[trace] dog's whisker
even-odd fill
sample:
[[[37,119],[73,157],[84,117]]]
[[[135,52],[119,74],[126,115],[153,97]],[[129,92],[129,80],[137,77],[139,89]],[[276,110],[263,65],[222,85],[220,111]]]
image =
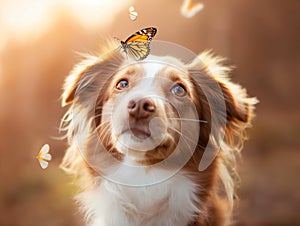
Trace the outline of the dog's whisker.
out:
[[[201,148],[205,148],[204,147],[194,142],[192,139],[185,135],[181,132],[175,128],[171,127],[169,127],[170,129],[176,132],[185,139],[189,140],[192,144],[196,145]],[[189,146],[190,148],[190,145]]]
[[[197,122],[208,123],[208,121],[202,120],[193,119],[185,118],[169,118],[167,119],[172,119],[182,121],[190,121]]]
[[[109,123],[110,121],[111,120],[108,120],[101,122],[94,130],[93,132],[95,133],[96,132],[102,127],[105,125],[105,124],[110,125],[106,123]],[[105,128],[104,126],[103,130]]]
[[[192,149],[191,148],[190,144],[187,142],[187,138],[179,131],[177,129],[173,128],[170,127],[170,129],[175,131],[176,132],[181,136],[182,136],[183,140],[188,147],[189,147],[188,150]]]
[[[174,137],[169,134],[168,135],[168,139],[172,141],[170,142],[173,142],[176,146],[177,144],[175,140]]]
[[[168,117],[168,115],[175,115],[175,113],[173,112],[167,112],[165,113]]]
[[[103,106],[96,106],[95,109],[103,109]]]
[[[100,125],[96,127],[97,130],[101,128],[104,130],[105,130],[110,127],[108,126],[110,125],[109,122],[111,121],[106,121],[100,124]]]
[[[112,115],[112,113],[100,113],[102,114],[98,114],[92,117],[95,119],[101,116],[108,115]]]
[[[104,109],[103,106],[99,106],[95,107],[96,110],[100,110]],[[106,107],[113,107],[113,104],[109,104],[111,105],[107,105]]]
[[[109,128],[110,130],[110,123],[106,123],[108,124],[101,126],[101,130],[99,136],[101,138],[105,138],[103,137],[107,136],[107,133],[106,132]]]
[[[113,146],[109,148],[108,151],[110,153],[112,153],[114,148]]]

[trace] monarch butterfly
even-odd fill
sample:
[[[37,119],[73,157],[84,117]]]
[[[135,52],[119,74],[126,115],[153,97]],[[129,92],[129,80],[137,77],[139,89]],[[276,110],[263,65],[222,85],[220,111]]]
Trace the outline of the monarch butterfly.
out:
[[[51,154],[49,152],[50,146],[47,144],[45,144],[41,149],[36,157],[38,160],[42,169],[46,169],[48,166],[48,160],[49,162],[52,158]]]
[[[146,58],[149,54],[150,52],[150,42],[155,35],[157,31],[157,29],[153,27],[148,27],[150,28],[145,28],[138,31],[127,38],[126,41],[121,41],[121,47],[127,55],[134,57],[137,60],[142,60]]]

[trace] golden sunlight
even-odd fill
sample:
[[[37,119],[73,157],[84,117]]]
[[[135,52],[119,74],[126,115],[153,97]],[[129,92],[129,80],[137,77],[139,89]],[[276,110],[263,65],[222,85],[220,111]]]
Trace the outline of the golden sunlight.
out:
[[[49,16],[50,10],[52,9],[53,3],[50,1],[37,1],[31,0],[25,1],[13,0],[11,1],[3,1],[1,8],[1,26],[5,34],[10,34],[18,36],[25,35],[34,31],[38,29],[41,29],[48,26],[50,17]]]
[[[59,0],[29,0],[25,1],[17,0],[5,0],[0,3],[0,26],[4,34],[12,35],[18,37],[22,36],[24,38],[32,36],[32,31],[36,35],[41,33],[48,28],[51,23],[55,18],[57,12],[63,10],[73,16],[74,19],[79,21],[84,26],[87,28],[93,28],[97,26],[105,27],[110,25],[117,13],[123,10],[127,12],[129,1],[119,0],[67,0],[63,1]]]
[[[31,43],[33,43],[49,31],[50,27],[60,24],[61,17],[64,17],[83,27],[87,30],[102,30],[110,26],[116,17],[118,13],[124,12],[126,15],[128,12],[128,8],[130,4],[129,0],[62,0],[25,0],[0,0],[0,27],[1,31],[0,40],[0,83],[2,79],[3,69],[3,55],[9,40],[12,40],[17,43],[27,46]],[[67,21],[66,24],[61,26],[68,26]]]
[[[74,16],[78,18],[83,25],[88,28],[92,28],[99,25],[107,27],[112,22],[116,15],[121,11],[127,12],[129,0],[113,0],[115,1],[109,0],[67,0],[67,7],[71,9]]]

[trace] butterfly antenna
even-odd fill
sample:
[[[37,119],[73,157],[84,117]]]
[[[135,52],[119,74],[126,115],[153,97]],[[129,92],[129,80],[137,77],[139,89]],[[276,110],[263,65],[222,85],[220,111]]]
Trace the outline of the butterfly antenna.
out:
[[[118,38],[114,36],[113,38],[116,40],[121,42],[122,41]]]

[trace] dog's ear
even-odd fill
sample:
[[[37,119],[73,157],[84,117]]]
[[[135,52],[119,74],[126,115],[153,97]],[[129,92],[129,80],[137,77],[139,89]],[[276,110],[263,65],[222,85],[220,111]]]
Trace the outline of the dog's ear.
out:
[[[219,84],[223,93],[224,98],[226,107],[227,119],[227,121],[238,121],[243,123],[247,123],[251,121],[253,114],[253,110],[255,102],[256,104],[256,99],[250,98],[247,97],[247,94],[245,89],[241,88],[241,86],[232,83],[228,81],[222,80],[224,81],[218,81]]]
[[[65,81],[63,89],[64,91],[62,95],[62,106],[65,106],[71,103],[74,99],[75,93],[79,82],[88,69],[90,65],[86,65],[83,69],[80,63],[80,69],[78,65],[76,68],[73,69],[73,70],[68,76]]]
[[[219,57],[213,57],[210,52],[204,52],[197,57],[188,67],[189,73],[196,75],[199,85],[204,84],[205,88],[205,92],[209,95],[213,95],[216,104],[222,104],[221,102],[225,103],[226,111],[226,119],[229,124],[231,122],[236,123],[238,122],[243,123],[250,123],[253,115],[253,111],[256,103],[258,102],[256,98],[249,98],[245,90],[240,85],[232,83],[229,78],[228,75],[231,70],[231,67],[224,66],[223,63],[224,59]]]
[[[196,88],[196,97],[200,106],[200,118],[208,123],[201,125],[199,141],[205,148],[199,167],[200,171],[205,170],[212,162],[218,154],[219,149],[223,150],[222,155],[226,150],[229,155],[234,153],[240,151],[244,140],[246,139],[245,129],[251,125],[251,120],[253,117],[253,112],[258,99],[248,97],[246,90],[239,85],[232,83],[229,78],[228,75],[232,68],[222,65],[223,59],[218,57],[214,57],[208,52],[204,52],[194,59],[192,63],[186,66],[189,74]]]
[[[116,71],[119,68],[123,61],[123,55],[116,49],[107,53],[101,57],[89,56],[75,67],[66,79],[63,87],[64,91],[62,95],[62,107],[72,103],[76,99],[83,101],[83,99],[88,99],[95,91],[99,91],[104,84]],[[81,94],[79,98],[79,94]]]

